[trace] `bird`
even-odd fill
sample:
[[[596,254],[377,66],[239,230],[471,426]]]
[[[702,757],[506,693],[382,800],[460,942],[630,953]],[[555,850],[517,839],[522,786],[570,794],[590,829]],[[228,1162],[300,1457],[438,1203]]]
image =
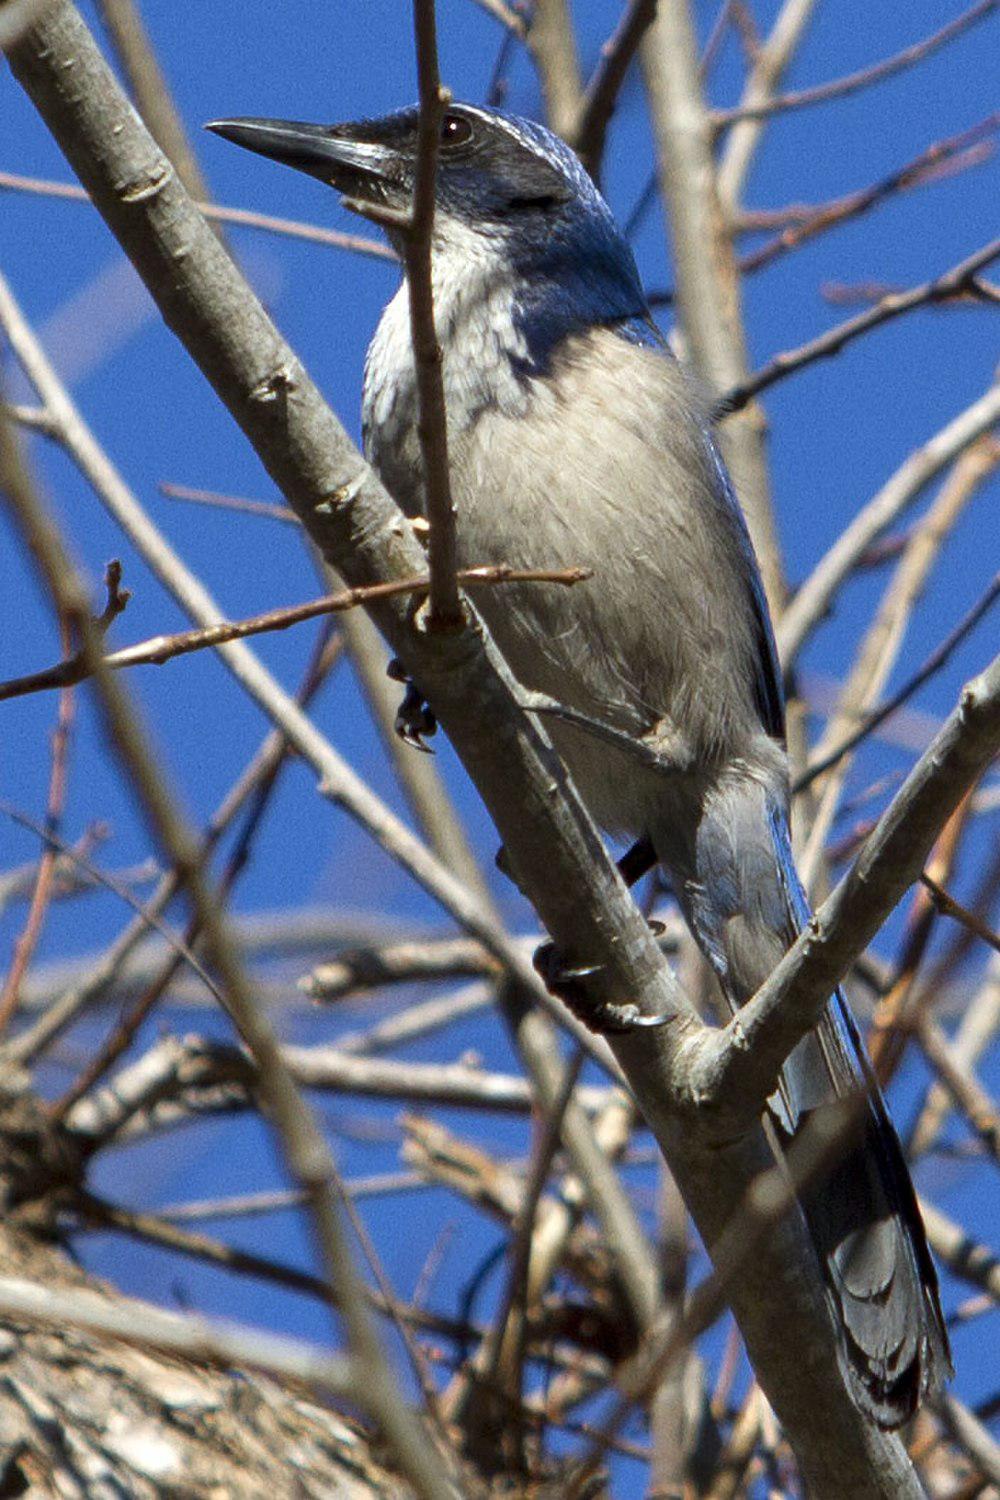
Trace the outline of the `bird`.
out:
[[[610,835],[647,840],[733,1013],[756,992],[811,916],[792,854],[783,687],[768,608],[744,516],[713,437],[708,406],[654,323],[631,251],[594,182],[569,147],[543,125],[498,110],[452,101],[439,124],[430,278],[443,381],[459,565],[586,567],[593,577],[567,591],[515,585],[478,595],[487,626],[520,684],[573,710],[578,722],[551,721],[551,737],[590,813]],[[787,1059],[771,1109],[778,1137],[792,1138],[813,1112],[842,1098],[862,1099],[863,1128],[833,1168],[799,1198],[836,1324],[838,1360],[857,1405],[883,1429],[899,1427],[952,1370],[936,1274],[904,1156],[846,999],[838,989],[817,1025]],[[379,221],[401,251],[417,171],[419,110],[411,107],[381,118],[334,125],[256,118],[216,120],[207,127],[233,143],[314,176]],[[412,518],[426,510],[405,275],[370,341],[365,367],[361,418],[365,453],[390,493]],[[656,767],[628,755],[614,735],[656,747]],[[615,732],[598,738],[585,721]]]

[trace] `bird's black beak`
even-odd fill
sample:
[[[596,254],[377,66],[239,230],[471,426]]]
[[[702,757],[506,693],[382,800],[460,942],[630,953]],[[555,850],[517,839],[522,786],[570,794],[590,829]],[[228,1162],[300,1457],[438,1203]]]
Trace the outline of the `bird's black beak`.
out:
[[[205,128],[240,146],[305,172],[352,196],[379,196],[378,186],[392,179],[397,154],[383,145],[353,137],[351,125],[324,126],[302,122],[252,118],[235,118],[208,122]]]

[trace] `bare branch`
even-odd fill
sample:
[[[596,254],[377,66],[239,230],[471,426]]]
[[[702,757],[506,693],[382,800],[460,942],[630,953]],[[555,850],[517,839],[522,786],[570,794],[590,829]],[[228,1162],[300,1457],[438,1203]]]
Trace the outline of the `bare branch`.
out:
[[[710,394],[716,397],[747,379],[748,359],[740,308],[740,287],[731,234],[718,197],[709,120],[703,96],[689,0],[673,0],[660,6],[642,41],[641,58],[657,146],[658,173],[673,245],[678,306],[692,364]],[[761,411],[751,405],[745,416],[720,433],[720,443],[741,498],[772,610],[777,618],[784,603],[785,587],[770,497]]]
[[[422,942],[406,942],[387,946],[348,950],[338,955],[336,961],[318,966],[299,986],[314,999],[326,1002],[340,1000],[358,992],[398,983],[408,984],[428,979],[455,978],[489,975],[496,977],[501,970],[480,945],[465,938],[447,938]]]
[[[131,1299],[111,1299],[88,1289],[61,1290],[10,1276],[0,1278],[0,1312],[3,1316],[59,1328],[74,1327],[117,1338],[142,1348],[154,1348],[196,1361],[221,1365],[240,1364],[288,1379],[299,1379],[314,1389],[340,1399],[362,1400],[361,1374],[351,1356],[327,1354],[317,1346],[283,1336],[220,1321],[168,1312],[150,1303]]]
[[[579,121],[569,141],[595,179],[599,176],[608,128],[623,84],[640,43],[655,14],[657,0],[628,0],[614,34],[602,47],[600,60],[587,86],[582,102]]]
[[[852,340],[918,307],[946,302],[963,296],[975,280],[977,272],[1000,256],[1000,240],[994,240],[940,276],[902,293],[891,293],[879,299],[875,306],[847,320],[805,344],[776,356],[746,380],[730,388],[716,405],[713,415],[719,420],[738,410],[762,391],[813,362],[836,355]]]
[[[706,1050],[702,1070],[703,1095],[726,1101],[740,1113],[744,1104],[760,1110],[774,1089],[779,1071],[792,1048],[813,1027],[824,1004],[854,958],[865,947],[905,890],[918,878],[929,850],[945,821],[1000,748],[1000,663],[1000,658],[964,688],[959,703],[874,830],[852,868],[757,993]]]
[[[428,548],[430,575],[427,623],[429,629],[453,629],[461,625],[462,611],[456,578],[456,534],[448,455],[448,440],[441,353],[435,323],[432,272],[432,240],[434,224],[437,163],[442,124],[451,96],[439,81],[434,0],[413,0],[419,95],[418,137],[412,212],[404,239],[404,255],[419,418],[418,433],[423,466],[425,510],[430,529]]]
[[[512,35],[523,41],[527,33],[527,24],[519,12],[504,0],[474,0],[487,14],[497,19]]]
[[[956,1055],[947,1037],[938,1024],[929,1015],[925,1014],[918,1019],[916,1034],[921,1050],[958,1108],[965,1116],[972,1129],[1000,1165],[1000,1111],[985,1089]]]
[[[964,1067],[973,1067],[1000,1028],[1000,960],[994,959],[988,969],[984,981],[965,1009],[951,1043],[953,1053]],[[916,1157],[932,1149],[949,1108],[948,1096],[942,1085],[935,1083],[928,1092],[925,1104],[912,1133],[912,1152]]]
[[[985,439],[965,450],[958,458],[934,502],[913,529],[896,568],[858,650],[857,657],[815,752],[819,762],[840,746],[877,699],[889,679],[909,619],[933,565],[945,541],[983,481],[995,468],[998,455],[994,445]],[[842,754],[825,775],[799,871],[808,889],[821,866],[824,843],[831,828],[849,765],[849,752]]]
[[[744,88],[740,115],[728,137],[718,163],[718,193],[726,215],[732,222],[764,128],[762,116],[748,117],[741,112],[744,108],[753,110],[763,108],[769,103],[800,46],[815,8],[815,0],[784,0],[767,40],[752,56],[750,73]],[[715,113],[710,116],[713,128],[718,128]]]
[[[803,790],[871,734],[890,717],[925,683],[940,669],[991,608],[1000,594],[1000,574],[997,574],[981,597],[913,675],[877,709],[866,714],[857,728],[826,754],[811,761],[806,771],[795,782],[793,790],[797,793]]]
[[[202,200],[198,206],[206,218],[213,222],[247,227],[390,261],[397,261],[396,253],[382,241],[306,223],[235,207],[226,207]],[[78,202],[91,202],[90,194],[76,183],[64,183],[0,171],[0,189],[24,192]]]
[[[842,97],[877,83],[920,62],[933,52],[953,40],[996,10],[998,0],[980,0],[974,5],[936,32],[880,62],[838,79],[800,91],[791,92],[762,101],[744,103],[732,109],[715,111],[711,118],[717,130],[745,120],[757,120]]]
[[[534,0],[526,35],[526,41],[540,78],[548,122],[555,133],[568,140],[579,118],[583,88],[574,30],[567,0]]]
[[[203,629],[158,636],[104,656],[101,663],[107,671],[148,664],[162,665],[179,656],[260,634],[283,630],[312,619],[345,611],[400,594],[419,594],[428,591],[430,579],[425,575],[419,578],[365,586],[296,605],[274,609],[238,622],[223,621]],[[0,701],[79,683],[92,674],[81,653],[43,671],[0,683]],[[456,578],[467,587],[504,583],[549,582],[572,585],[590,576],[586,569],[538,570],[519,570],[500,565],[460,570]]]
[[[989,1295],[995,1303],[1000,1304],[1000,1258],[985,1245],[974,1242],[960,1225],[950,1219],[925,1198],[920,1203],[921,1213],[932,1249],[953,1274]]]
[[[780,655],[786,671],[793,665],[806,638],[830,608],[833,597],[871,543],[889,527],[947,465],[1000,420],[1000,384],[994,385],[911,455],[867,505],[855,516],[794,596],[776,630]]]
[[[222,494],[218,492],[164,481],[159,484],[159,491],[168,498],[236,512],[265,517],[301,530],[301,522],[298,516],[285,505]]]

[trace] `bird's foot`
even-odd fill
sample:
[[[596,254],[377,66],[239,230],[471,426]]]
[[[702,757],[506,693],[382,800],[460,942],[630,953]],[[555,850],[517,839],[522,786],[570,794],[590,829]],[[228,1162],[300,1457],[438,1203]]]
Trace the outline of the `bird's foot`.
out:
[[[667,1016],[646,1014],[633,1002],[617,1002],[606,1000],[596,1000],[586,992],[586,980],[601,972],[603,964],[570,965],[554,943],[548,942],[536,948],[532,963],[547,987],[589,1030],[599,1035],[626,1033],[635,1030],[657,1027],[665,1023]],[[651,924],[654,928],[662,930],[661,924]]]
[[[395,732],[405,743],[425,753],[434,754],[433,748],[425,741],[436,733],[438,725],[435,715],[399,660],[394,658],[388,663],[387,674],[392,680],[404,683],[405,692],[396,714],[394,724]]]

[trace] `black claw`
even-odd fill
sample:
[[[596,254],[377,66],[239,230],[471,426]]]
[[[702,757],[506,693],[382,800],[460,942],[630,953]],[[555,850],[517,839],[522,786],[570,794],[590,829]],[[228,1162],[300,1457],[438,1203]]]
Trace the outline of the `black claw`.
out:
[[[533,964],[551,992],[562,998],[569,991],[583,980],[599,972],[602,965],[568,965],[554,943],[549,942],[539,946],[533,956]]]
[[[663,1025],[669,1018],[665,1015],[646,1015],[632,1002],[595,1001],[585,993],[584,982],[600,972],[604,966],[599,964],[581,965],[567,965],[554,942],[539,945],[533,956],[533,964],[551,993],[561,1000],[574,1015],[596,1034],[622,1033],[638,1029],[654,1028]]]
[[[387,667],[387,674],[391,679],[405,684],[405,692],[395,717],[394,726],[396,734],[408,745],[425,753],[434,754],[432,747],[425,743],[425,739],[434,735],[438,728],[436,717],[398,659],[392,658]]]

